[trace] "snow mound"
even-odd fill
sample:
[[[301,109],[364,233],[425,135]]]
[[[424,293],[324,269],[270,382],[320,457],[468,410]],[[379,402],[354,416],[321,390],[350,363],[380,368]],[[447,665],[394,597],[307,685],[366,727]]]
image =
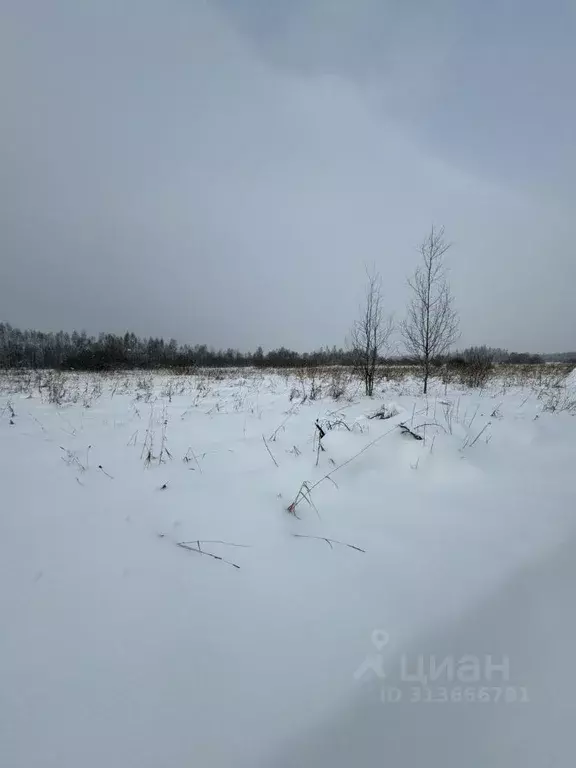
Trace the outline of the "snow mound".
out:
[[[566,376],[565,383],[566,387],[576,390],[576,369],[575,367],[567,377]]]
[[[367,418],[375,419],[386,420],[392,418],[399,415],[405,410],[392,401],[393,402],[386,403],[382,405]]]

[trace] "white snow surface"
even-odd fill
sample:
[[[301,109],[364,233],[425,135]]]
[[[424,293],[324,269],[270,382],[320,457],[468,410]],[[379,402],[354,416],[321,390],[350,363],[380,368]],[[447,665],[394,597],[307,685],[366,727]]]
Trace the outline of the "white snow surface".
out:
[[[566,378],[565,383],[566,387],[570,388],[571,389],[576,390],[576,368],[574,368]]]
[[[244,766],[472,766],[573,766],[576,754],[572,733],[576,706],[574,590],[576,586],[576,418],[567,411],[546,412],[535,389],[494,384],[480,393],[438,386],[425,400],[414,382],[385,382],[372,400],[360,396],[356,387],[344,399],[288,397],[304,385],[288,376],[250,372],[190,376],[140,374],[46,376],[53,384],[21,389],[9,375],[0,384],[0,761],[4,768],[166,768]],[[436,659],[470,657],[508,659],[509,679],[473,682],[474,701],[413,702],[413,684],[398,676],[402,657],[414,668],[419,654]],[[521,701],[495,700],[479,701],[480,686],[513,689]],[[387,678],[354,672],[379,653]],[[429,681],[432,698],[445,686],[452,698],[461,681]],[[389,684],[401,692],[399,703],[382,703],[382,689]],[[397,415],[384,419],[367,418],[383,405]],[[373,631],[385,632],[386,645],[373,646]],[[326,433],[318,453],[316,420]],[[423,440],[401,433],[402,422]],[[176,545],[183,542],[223,560]],[[297,497],[296,516],[286,510]]]

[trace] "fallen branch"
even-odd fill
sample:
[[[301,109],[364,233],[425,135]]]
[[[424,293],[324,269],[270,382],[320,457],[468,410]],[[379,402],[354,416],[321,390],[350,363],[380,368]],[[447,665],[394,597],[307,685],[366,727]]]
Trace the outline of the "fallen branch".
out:
[[[411,436],[416,440],[420,441],[424,438],[413,431],[403,423],[398,425],[402,432],[402,434],[406,435],[407,434]]]

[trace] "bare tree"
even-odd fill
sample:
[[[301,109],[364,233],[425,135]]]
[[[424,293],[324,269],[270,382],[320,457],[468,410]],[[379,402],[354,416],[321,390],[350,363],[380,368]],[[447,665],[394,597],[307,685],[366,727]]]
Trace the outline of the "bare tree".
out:
[[[365,387],[365,394],[369,396],[373,395],[377,363],[383,352],[387,351],[391,334],[393,330],[393,321],[391,316],[383,314],[382,282],[380,274],[373,270],[367,271],[367,279],[365,300],[362,306],[359,319],[355,322],[351,332],[351,346],[355,368],[359,371],[363,379]]]
[[[412,296],[408,306],[407,316],[401,325],[401,331],[408,353],[418,361],[422,368],[423,390],[426,395],[433,361],[446,353],[459,336],[459,318],[454,306],[443,258],[451,244],[444,240],[444,226],[437,230],[433,227],[419,248],[422,259],[408,283],[412,291]]]

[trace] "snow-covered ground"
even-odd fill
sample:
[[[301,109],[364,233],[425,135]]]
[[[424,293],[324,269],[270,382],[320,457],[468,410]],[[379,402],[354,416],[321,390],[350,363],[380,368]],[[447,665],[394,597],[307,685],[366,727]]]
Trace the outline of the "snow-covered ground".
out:
[[[318,382],[300,376],[236,371],[183,376],[136,373],[106,376],[40,374],[0,377],[0,763],[5,768],[182,768],[189,766],[374,766],[572,766],[576,757],[570,728],[576,712],[575,624],[571,600],[576,582],[576,453],[575,382],[494,380],[484,391],[466,391],[437,382],[426,400],[412,379],[382,382],[374,399],[361,398],[357,384],[328,373]],[[328,394],[345,389],[337,401]]]

